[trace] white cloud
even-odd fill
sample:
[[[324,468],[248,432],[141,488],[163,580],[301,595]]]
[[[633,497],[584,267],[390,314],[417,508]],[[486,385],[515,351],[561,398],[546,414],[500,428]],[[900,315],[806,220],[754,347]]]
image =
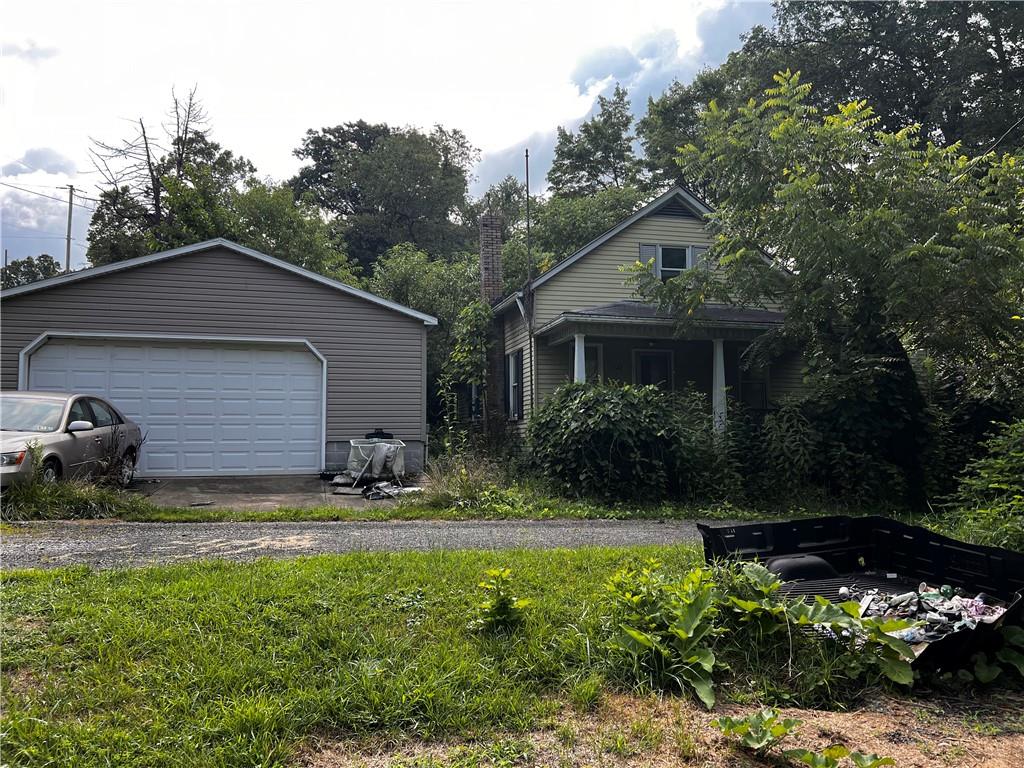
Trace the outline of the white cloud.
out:
[[[19,158],[2,166],[0,170],[0,175],[12,177],[34,172],[41,172],[49,174],[75,174],[76,170],[74,162],[54,149],[47,147],[37,147],[28,150]]]
[[[38,46],[34,41],[30,40],[23,44],[8,42],[0,43],[0,56],[9,56],[29,62],[34,63],[55,57],[59,52],[57,48],[53,47]]]

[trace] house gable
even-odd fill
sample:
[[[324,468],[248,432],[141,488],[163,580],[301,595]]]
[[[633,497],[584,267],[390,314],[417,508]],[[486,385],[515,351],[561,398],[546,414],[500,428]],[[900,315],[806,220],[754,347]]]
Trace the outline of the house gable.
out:
[[[129,259],[97,267],[88,268],[4,290],[2,295],[5,300],[111,274],[217,249],[227,250],[286,271],[345,294],[417,319],[429,326],[438,324],[436,318],[359,289],[308,270],[288,262],[222,238],[217,238],[190,245]]]
[[[561,313],[634,298],[634,289],[626,283],[626,276],[620,268],[634,263],[641,258],[640,245],[687,246],[707,246],[713,242],[703,220],[710,210],[681,190],[674,189],[654,201],[623,222],[559,264],[536,280],[534,305],[535,327],[541,327]]]

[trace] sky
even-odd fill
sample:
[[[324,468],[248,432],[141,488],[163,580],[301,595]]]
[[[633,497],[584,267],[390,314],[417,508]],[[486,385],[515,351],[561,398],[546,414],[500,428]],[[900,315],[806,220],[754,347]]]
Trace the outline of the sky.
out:
[[[357,119],[428,128],[437,123],[462,130],[482,153],[470,191],[476,197],[509,172],[522,178],[524,148],[530,147],[532,187],[539,192],[553,153],[556,126],[575,127],[593,111],[598,95],[609,93],[617,81],[628,89],[637,115],[676,78],[686,83],[701,67],[718,65],[753,25],[771,21],[771,5],[757,0],[648,0],[632,8],[620,2],[588,1],[379,0],[375,3],[247,0],[75,1],[6,3],[0,39],[0,177],[0,194],[0,242],[10,260],[45,252],[64,259],[68,184],[95,200],[101,180],[88,155],[93,137],[113,142],[132,135],[132,122],[142,117],[153,128],[165,118],[173,88],[181,95],[195,85],[209,115],[213,140],[252,161],[261,175],[279,181],[293,176],[301,163],[291,154],[306,131]],[[88,223],[94,203],[82,198],[73,210],[72,268],[84,266]]]

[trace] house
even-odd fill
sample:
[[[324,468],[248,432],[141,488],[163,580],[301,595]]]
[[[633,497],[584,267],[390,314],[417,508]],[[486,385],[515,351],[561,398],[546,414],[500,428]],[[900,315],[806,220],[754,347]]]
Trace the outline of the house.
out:
[[[139,467],[140,476],[210,476],[314,473],[346,464],[350,440],[382,428],[407,444],[406,468],[413,471],[422,467],[427,447],[426,402],[426,334],[435,318],[232,242],[218,239],[68,274],[7,290],[0,297],[0,388],[91,392],[105,396],[141,425],[146,436]]]
[[[500,223],[494,215],[481,216],[481,281],[483,296],[493,304],[499,360],[495,363],[497,386],[490,388],[489,401],[502,404],[503,415],[521,431],[534,408],[564,382],[609,381],[678,389],[692,387],[707,394],[712,405],[716,429],[725,429],[730,400],[744,402],[749,408],[764,409],[801,389],[802,363],[798,354],[787,355],[765,368],[751,368],[741,364],[742,353],[757,336],[782,324],[783,316],[778,310],[707,304],[693,325],[681,338],[673,318],[638,300],[620,267],[653,259],[656,269],[665,280],[695,265],[712,242],[705,224],[710,208],[680,187],[669,190],[514,293],[502,297]]]

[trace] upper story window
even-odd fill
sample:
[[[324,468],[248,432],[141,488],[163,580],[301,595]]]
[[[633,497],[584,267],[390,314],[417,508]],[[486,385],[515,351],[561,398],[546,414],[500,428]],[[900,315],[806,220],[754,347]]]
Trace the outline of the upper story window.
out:
[[[703,245],[659,244],[640,244],[640,261],[645,262],[654,259],[656,273],[663,281],[676,277],[685,270],[701,264],[708,247]]]

